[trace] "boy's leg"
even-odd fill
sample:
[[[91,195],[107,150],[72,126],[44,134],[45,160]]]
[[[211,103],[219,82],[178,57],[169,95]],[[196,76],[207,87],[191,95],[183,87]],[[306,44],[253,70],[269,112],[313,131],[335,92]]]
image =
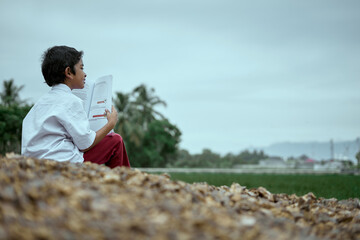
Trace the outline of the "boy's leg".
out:
[[[104,164],[112,168],[119,166],[125,166],[130,167],[130,165],[125,147],[122,137],[118,134],[114,133],[111,133],[106,136],[96,145],[88,151],[84,153],[83,158],[84,156],[84,162],[88,161],[100,164]]]

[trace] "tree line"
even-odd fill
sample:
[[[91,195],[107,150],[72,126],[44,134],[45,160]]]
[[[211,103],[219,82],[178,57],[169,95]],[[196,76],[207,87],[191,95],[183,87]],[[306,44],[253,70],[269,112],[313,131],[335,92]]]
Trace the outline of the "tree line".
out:
[[[245,164],[258,164],[260,160],[270,157],[263,152],[264,151],[259,151],[255,150],[251,152],[252,151],[245,150],[239,153],[240,154],[235,154],[229,153],[222,157],[220,154],[212,152],[210,149],[203,149],[202,153],[196,154],[191,154],[186,150],[182,149],[178,151],[177,158],[166,167],[171,167],[194,168],[196,167],[201,168],[230,168],[236,165]]]

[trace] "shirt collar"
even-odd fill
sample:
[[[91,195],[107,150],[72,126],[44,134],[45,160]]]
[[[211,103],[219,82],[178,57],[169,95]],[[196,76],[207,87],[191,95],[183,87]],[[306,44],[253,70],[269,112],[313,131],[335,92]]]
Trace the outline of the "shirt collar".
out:
[[[59,91],[58,90],[67,92],[71,92],[71,90],[66,84],[60,83],[60,84],[55,85],[52,87],[52,91],[53,90]]]

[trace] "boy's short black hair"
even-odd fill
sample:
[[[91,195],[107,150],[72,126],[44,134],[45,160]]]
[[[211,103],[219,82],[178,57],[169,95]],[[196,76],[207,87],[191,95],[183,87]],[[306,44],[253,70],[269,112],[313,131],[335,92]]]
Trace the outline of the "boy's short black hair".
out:
[[[49,86],[53,86],[60,83],[63,83],[65,79],[65,69],[70,66],[71,73],[76,74],[75,70],[75,66],[81,59],[83,55],[83,51],[78,51],[74,48],[69,47],[65,46],[55,46],[46,50],[43,55],[42,62],[42,73],[46,82]]]

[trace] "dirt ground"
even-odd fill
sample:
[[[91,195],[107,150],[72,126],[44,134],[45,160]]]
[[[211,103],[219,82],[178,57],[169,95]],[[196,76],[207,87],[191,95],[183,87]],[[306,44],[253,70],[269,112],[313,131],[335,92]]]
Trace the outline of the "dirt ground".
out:
[[[26,158],[14,155],[9,155],[0,159],[0,239],[208,239],[351,239],[360,239],[360,203],[358,199],[343,200],[318,198],[311,193],[301,196],[282,194],[272,194],[264,188],[248,189],[236,183],[230,186],[215,187],[204,183],[189,184],[179,181],[172,181],[167,174],[154,175],[127,168],[110,169],[104,166],[89,163],[76,164]]]

